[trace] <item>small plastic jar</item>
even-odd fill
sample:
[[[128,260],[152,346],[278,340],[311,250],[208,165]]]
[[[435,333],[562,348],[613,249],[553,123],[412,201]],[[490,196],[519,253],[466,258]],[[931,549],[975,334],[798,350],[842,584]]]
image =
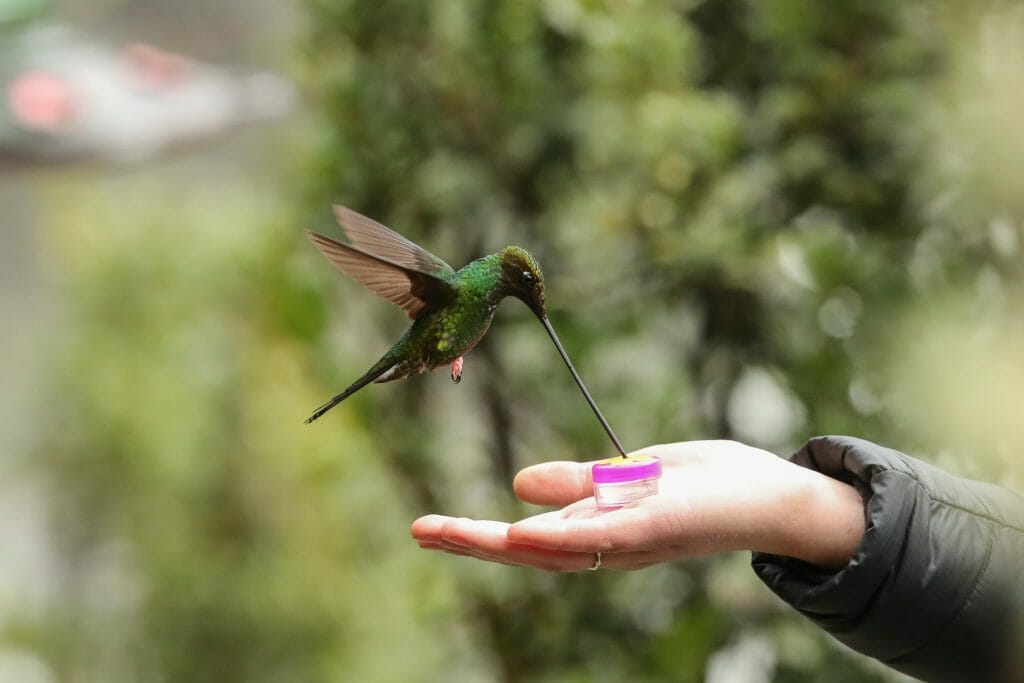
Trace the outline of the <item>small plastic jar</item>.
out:
[[[615,509],[620,508],[634,501],[657,493],[662,470],[661,460],[655,456],[632,455],[627,457],[617,457],[599,461],[592,466],[592,475],[595,498],[599,509]]]

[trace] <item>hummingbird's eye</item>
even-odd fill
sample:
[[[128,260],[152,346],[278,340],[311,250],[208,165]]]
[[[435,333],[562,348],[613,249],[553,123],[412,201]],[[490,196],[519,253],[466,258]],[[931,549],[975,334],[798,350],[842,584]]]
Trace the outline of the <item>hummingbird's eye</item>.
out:
[[[529,271],[523,271],[522,276],[522,281],[526,284],[531,286],[535,283],[536,279],[533,273]]]

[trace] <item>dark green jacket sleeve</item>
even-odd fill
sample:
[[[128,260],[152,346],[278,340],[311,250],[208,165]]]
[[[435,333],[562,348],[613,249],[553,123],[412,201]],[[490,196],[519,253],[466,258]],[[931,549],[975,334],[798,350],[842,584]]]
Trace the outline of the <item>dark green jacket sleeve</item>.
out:
[[[792,457],[794,462],[856,486],[864,497],[867,528],[862,544],[847,566],[836,573],[826,572],[791,558],[755,553],[752,566],[759,577],[781,598],[848,646],[911,676],[933,682],[1024,681],[1024,499],[1003,488],[957,477],[896,451],[853,437],[830,436],[814,438]]]

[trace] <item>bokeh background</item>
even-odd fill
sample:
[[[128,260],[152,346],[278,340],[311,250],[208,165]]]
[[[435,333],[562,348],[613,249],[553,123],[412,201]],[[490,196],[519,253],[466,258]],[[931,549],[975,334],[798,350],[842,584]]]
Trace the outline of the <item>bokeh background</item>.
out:
[[[628,448],[683,439],[736,438],[785,455],[815,433],[849,433],[908,451],[961,474],[1023,487],[1020,389],[1024,384],[1021,163],[1024,158],[1024,10],[1013,2],[729,0],[457,0],[431,3],[390,0],[219,1],[83,0],[53,3],[7,0],[0,22],[0,47],[42,23],[61,23],[99,45],[153,44],[223,68],[272,71],[294,82],[301,103],[288,115],[136,155],[92,153],[41,158],[9,120],[0,117],[0,143],[18,142],[0,165],[0,681],[24,683],[139,681],[454,681],[564,683],[589,681],[828,682],[903,680],[817,632],[758,583],[743,553],[628,573],[546,574],[422,552],[408,537],[408,523],[427,511],[506,520],[535,512],[509,494],[514,471],[533,462],[610,456],[608,443],[540,327],[521,305],[505,304],[456,387],[441,373],[369,388],[311,427],[302,418],[374,362],[407,324],[402,313],[339,275],[304,239],[303,228],[332,231],[330,203],[344,203],[397,229],[457,266],[511,242],[528,247],[545,266],[552,319],[590,388]]]

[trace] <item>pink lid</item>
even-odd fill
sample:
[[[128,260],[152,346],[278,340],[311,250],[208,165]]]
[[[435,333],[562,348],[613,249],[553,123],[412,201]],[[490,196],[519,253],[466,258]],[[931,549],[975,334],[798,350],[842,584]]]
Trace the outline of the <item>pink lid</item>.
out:
[[[620,457],[611,458],[597,462],[592,467],[592,476],[594,484],[615,483],[621,483],[660,477],[662,473],[661,461],[657,456],[651,456],[635,455],[624,458]]]

